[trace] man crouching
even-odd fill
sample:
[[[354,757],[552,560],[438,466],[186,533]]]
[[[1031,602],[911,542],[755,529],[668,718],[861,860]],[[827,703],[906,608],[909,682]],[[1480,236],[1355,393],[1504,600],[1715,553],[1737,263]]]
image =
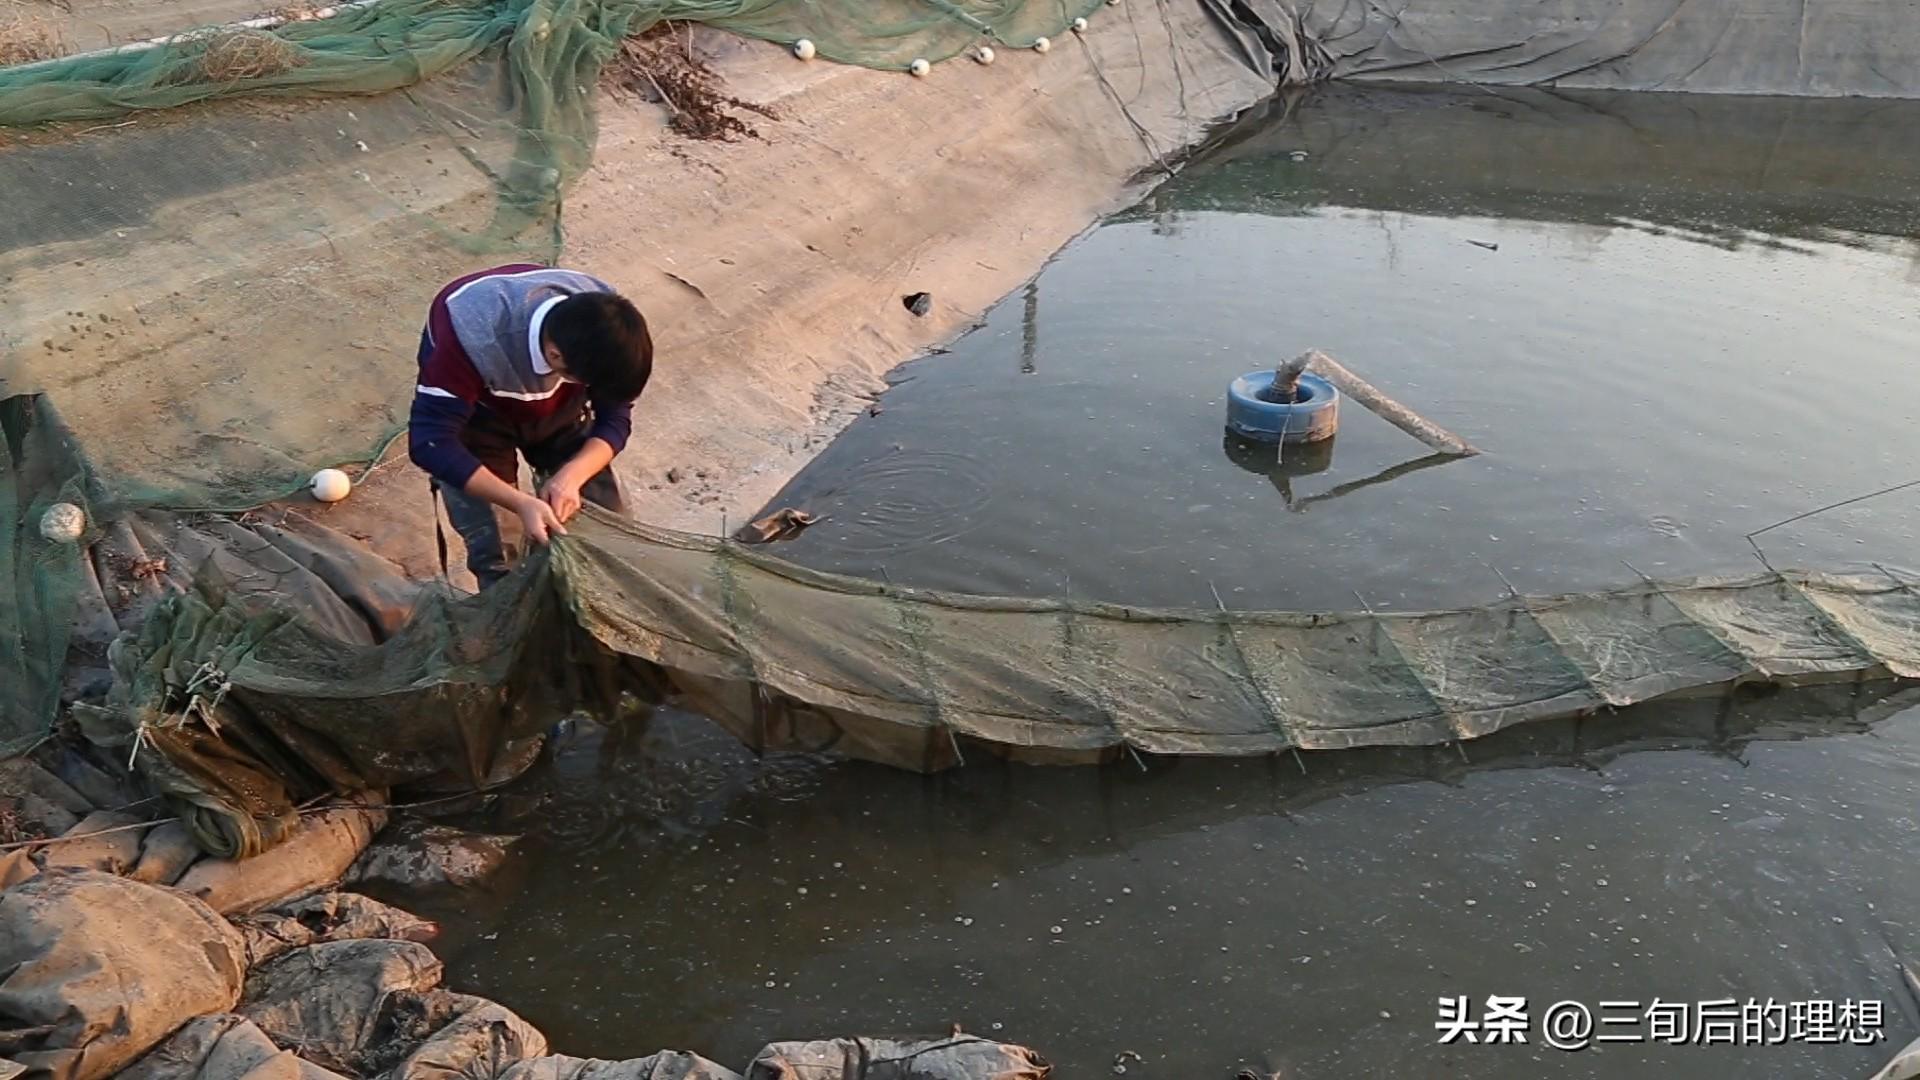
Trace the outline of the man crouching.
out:
[[[433,300],[419,346],[419,371],[409,424],[410,460],[430,474],[467,549],[467,566],[484,589],[503,577],[510,566],[496,510],[514,513],[531,542],[546,544],[578,512],[583,498],[619,513],[625,506],[610,464],[630,438],[632,407],[650,378],[653,352],[648,326],[638,309],[602,281],[578,271],[511,264],[469,275],[449,283]],[[521,456],[534,472],[537,497],[517,487]]]

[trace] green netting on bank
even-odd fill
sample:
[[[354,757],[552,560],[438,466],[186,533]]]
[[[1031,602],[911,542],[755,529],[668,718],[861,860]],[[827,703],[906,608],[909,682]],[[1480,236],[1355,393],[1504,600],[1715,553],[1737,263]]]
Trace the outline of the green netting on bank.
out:
[[[873,68],[906,70],[916,58],[939,62],[985,41],[1020,47],[1065,31],[1074,19],[1096,8],[1101,0],[375,0],[320,19],[289,22],[273,30],[203,29],[161,44],[0,70],[0,126],[114,118],[135,110],[162,109],[208,100],[265,95],[375,94],[410,87],[458,67],[498,46],[504,47],[526,144],[517,160],[523,172],[509,185],[519,199],[544,202],[585,165],[594,140],[590,101],[599,70],[625,38],[663,21],[696,23],[770,41],[811,40],[824,58]]]
[[[0,758],[19,752],[44,734],[56,714],[76,600],[86,574],[85,550],[77,544],[55,542],[42,535],[39,526],[47,509],[60,501],[88,507],[88,480],[85,468],[57,414],[40,397],[18,396],[0,400],[0,590],[0,748]]]

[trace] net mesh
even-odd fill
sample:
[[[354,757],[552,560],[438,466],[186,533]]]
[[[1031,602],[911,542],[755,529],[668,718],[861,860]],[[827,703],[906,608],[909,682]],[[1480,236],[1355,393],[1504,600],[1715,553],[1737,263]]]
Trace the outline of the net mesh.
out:
[[[0,126],[116,118],[135,110],[165,109],[215,99],[268,96],[369,95],[409,88],[487,55],[498,55],[517,130],[511,165],[497,177],[511,211],[537,217],[557,203],[561,189],[587,165],[594,141],[593,92],[600,70],[625,38],[666,22],[699,23],[754,38],[785,42],[806,38],[828,59],[876,68],[906,70],[916,58],[937,63],[985,42],[1024,47],[1065,29],[1101,0],[376,0],[342,7],[326,18],[294,20],[274,28],[205,29],[158,44],[0,70]]]
[[[722,540],[660,530],[590,510],[566,538],[491,592],[458,600],[436,591],[392,638],[378,644],[341,637],[286,607],[285,591],[200,588],[168,598],[138,640],[115,655],[115,694],[93,716],[92,734],[109,747],[151,746],[150,778],[194,806],[225,844],[305,797],[440,775],[476,784],[569,709],[618,714],[629,694],[657,702],[670,694],[760,750],[828,750],[911,769],[935,770],[962,762],[968,748],[1051,761],[1091,761],[1123,746],[1164,754],[1229,755],[1446,743],[1675,694],[1728,691],[1745,682],[1798,685],[1918,675],[1912,643],[1920,596],[1903,576],[1843,577],[1783,571],[1736,579],[1653,583],[1576,597],[1514,597],[1490,607],[1431,613],[1194,612],[971,596],[905,588],[811,571]],[[218,701],[195,704],[208,685],[221,687]],[[279,778],[271,796],[260,795],[261,776]]]
[[[88,475],[65,427],[42,398],[20,396],[0,400],[0,587],[6,591],[0,606],[0,758],[21,752],[44,734],[57,710],[76,600],[86,573],[82,546],[44,536],[40,527],[49,509],[60,502],[88,508]]]

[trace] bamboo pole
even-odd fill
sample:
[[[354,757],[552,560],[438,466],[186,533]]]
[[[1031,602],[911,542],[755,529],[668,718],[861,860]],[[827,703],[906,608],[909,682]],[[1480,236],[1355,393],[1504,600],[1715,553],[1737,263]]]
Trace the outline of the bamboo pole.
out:
[[[1325,378],[1348,397],[1439,453],[1459,457],[1473,456],[1481,453],[1478,449],[1452,433],[1432,423],[1388,396],[1320,350],[1312,349],[1305,353],[1306,368]],[[1293,367],[1297,360],[1282,366],[1282,370]]]

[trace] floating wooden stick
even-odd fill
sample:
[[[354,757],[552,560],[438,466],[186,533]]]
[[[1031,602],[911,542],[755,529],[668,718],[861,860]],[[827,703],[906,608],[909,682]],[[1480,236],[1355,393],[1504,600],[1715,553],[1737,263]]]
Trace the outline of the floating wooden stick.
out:
[[[1440,453],[1460,457],[1477,455],[1480,451],[1459,437],[1431,422],[1389,397],[1320,350],[1312,349],[1303,355],[1307,368],[1325,378],[1343,393],[1385,420]],[[1297,360],[1284,365],[1282,370],[1292,367]]]

